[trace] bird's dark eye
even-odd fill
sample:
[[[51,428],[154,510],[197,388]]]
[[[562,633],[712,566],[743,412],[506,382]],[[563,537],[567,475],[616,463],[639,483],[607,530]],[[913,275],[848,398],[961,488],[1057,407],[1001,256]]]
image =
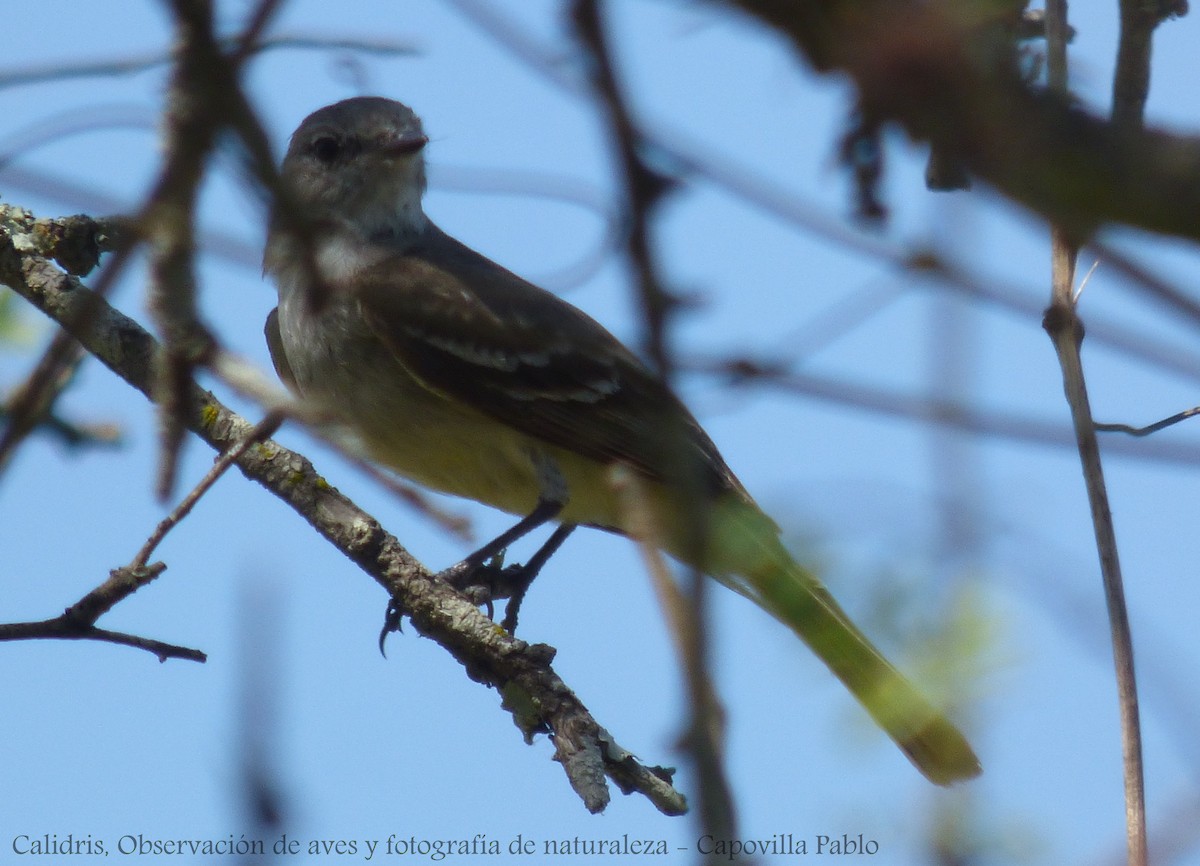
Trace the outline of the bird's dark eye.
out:
[[[322,162],[328,164],[333,162],[340,154],[342,147],[340,142],[336,137],[329,135],[322,135],[313,140],[311,144],[311,149],[316,158]]]

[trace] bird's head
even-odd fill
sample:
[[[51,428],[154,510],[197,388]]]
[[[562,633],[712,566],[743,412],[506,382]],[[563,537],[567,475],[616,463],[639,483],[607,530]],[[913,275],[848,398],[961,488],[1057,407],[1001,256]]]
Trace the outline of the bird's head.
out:
[[[282,167],[282,177],[295,206],[303,208],[306,218],[348,224],[367,235],[420,231],[425,222],[420,200],[426,186],[423,150],[428,140],[418,117],[406,105],[381,97],[355,97],[321,108],[304,119],[292,136]]]

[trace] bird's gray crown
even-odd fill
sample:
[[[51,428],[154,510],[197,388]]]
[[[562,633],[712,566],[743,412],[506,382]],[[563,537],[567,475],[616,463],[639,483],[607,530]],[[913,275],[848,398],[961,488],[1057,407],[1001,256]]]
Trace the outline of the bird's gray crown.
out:
[[[382,97],[355,97],[329,105],[315,111],[303,120],[291,138],[287,158],[299,157],[309,152],[316,156],[331,159],[337,156],[348,158],[365,151],[386,149],[400,143],[407,143],[418,149],[424,134],[420,120],[412,110],[400,102]],[[321,146],[330,144],[345,145],[346,153],[336,154],[329,150],[321,151]],[[325,138],[334,139],[325,143]]]

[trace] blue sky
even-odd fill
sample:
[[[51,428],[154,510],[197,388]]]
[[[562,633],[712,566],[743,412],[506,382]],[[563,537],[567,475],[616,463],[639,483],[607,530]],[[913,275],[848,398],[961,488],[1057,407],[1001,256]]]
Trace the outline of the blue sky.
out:
[[[729,767],[745,838],[857,834],[878,841],[881,854],[838,862],[924,863],[932,813],[960,811],[989,862],[1090,863],[1123,851],[1119,740],[1106,624],[1080,471],[1070,449],[943,433],[831,400],[759,387],[738,390],[692,374],[679,387],[736,472],[882,644],[931,687],[955,696],[986,768],[981,780],[943,793],[926,784],[789,632],[731,593],[714,592],[714,670],[728,717]],[[164,663],[128,649],[88,643],[16,642],[1,646],[0,863],[18,862],[10,840],[45,835],[222,839],[251,832],[238,793],[245,692],[266,696],[267,710],[252,720],[283,790],[289,838],[303,839],[474,838],[665,838],[672,862],[693,862],[698,826],[617,794],[604,816],[589,816],[571,793],[545,739],[526,747],[493,692],[469,681],[439,646],[408,633],[391,638],[386,662],[374,647],[386,600],[380,589],[255,484],[228,475],[159,549],[168,572],[110,614],[102,624],[206,650],[208,664]],[[699,300],[672,332],[683,357],[785,356],[822,379],[918,394],[957,389],[980,407],[1067,424],[1057,365],[1036,311],[1049,295],[1046,229],[984,189],[948,196],[923,190],[923,149],[890,135],[886,194],[893,217],[878,237],[901,248],[933,244],[1035,311],[1021,316],[971,302],[775,216],[699,177],[665,208],[658,249],[673,284]],[[429,213],[449,233],[574,302],[631,343],[640,333],[626,271],[603,251],[614,174],[603,127],[590,103],[517,57],[447,1],[296,3],[287,3],[276,32],[389,40],[416,49],[400,58],[279,49],[254,60],[247,84],[280,153],[290,131],[313,108],[365,91],[411,104],[431,135]],[[737,164],[806,208],[849,227],[850,187],[835,162],[847,88],[812,76],[770,33],[704,5],[620,0],[613,39],[634,109],[662,136]],[[127,435],[123,449],[71,454],[44,438],[29,442],[0,481],[0,620],[50,617],[130,559],[165,511],[151,493],[155,455],[153,414],[143,398],[91,361],[61,405],[70,418],[119,422]],[[1196,467],[1138,458],[1126,442],[1106,463],[1142,678],[1152,841],[1193,825],[1200,795],[1196,613],[1199,605]],[[557,646],[556,668],[618,741],[650,763],[679,764],[684,791],[694,783],[676,746],[683,719],[679,671],[647,578],[628,542],[580,531],[552,563],[523,608],[521,636]],[[164,69],[0,89],[0,196],[47,216],[95,209],[86,199],[57,197],[31,175],[53,175],[131,209],[156,171]],[[257,273],[264,215],[224,154],[205,186],[200,221],[206,237],[232,236],[250,259],[206,249],[201,271],[204,313],[229,347],[270,370],[260,331],[275,292]],[[156,3],[112,7],[21,4],[7,10],[1,70],[163,52],[169,21]],[[1094,343],[1084,353],[1097,418],[1144,424],[1196,404],[1197,376],[1170,372]],[[383,521],[422,561],[439,568],[469,551],[290,425],[277,438],[309,455],[328,479]],[[1083,294],[1084,319],[1135,331],[1184,361],[1195,356],[1196,323],[1174,320],[1101,266]],[[1149,117],[1174,129],[1195,129],[1194,17],[1166,24],[1158,36]],[[1076,3],[1073,77],[1085,101],[1104,110],[1116,36],[1113,9]],[[491,7],[572,71],[559,1],[493,0]],[[1199,265],[1190,247],[1117,231],[1107,239],[1188,287]],[[0,347],[0,389],[20,381],[50,331],[35,312],[20,310],[17,338]],[[986,624],[982,649],[964,660],[962,642],[914,640],[952,622],[964,603]],[[146,321],[141,267],[122,280],[113,302]],[[446,502],[487,539],[509,519],[466,503]],[[185,451],[184,484],[201,477],[212,455],[196,442]],[[1158,438],[1195,447],[1197,432],[1185,426]],[[234,29],[245,5],[221,3],[221,21]],[[849,329],[830,326],[856,308],[868,311]],[[1173,863],[1200,863],[1195,839]],[[87,130],[42,140],[78,118]],[[507,856],[446,862],[522,862]]]

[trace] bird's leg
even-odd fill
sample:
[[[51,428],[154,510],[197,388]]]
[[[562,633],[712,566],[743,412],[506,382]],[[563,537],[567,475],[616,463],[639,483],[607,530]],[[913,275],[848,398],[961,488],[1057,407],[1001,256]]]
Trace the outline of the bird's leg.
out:
[[[532,512],[507,531],[440,575],[478,604],[486,605],[489,618],[494,618],[493,600],[499,598],[523,595],[537,573],[570,532],[555,533],[526,566],[504,566],[503,557],[507,546],[539,526],[557,517],[568,502],[569,493],[566,481],[554,460],[542,451],[534,450],[529,455],[539,488],[539,499]],[[513,622],[520,605],[519,599],[513,611]]]
[[[558,549],[575,528],[577,524],[567,523],[559,525],[538,551],[522,566],[511,566],[502,572],[502,576],[509,585],[508,590],[509,601],[506,607],[502,627],[511,634],[515,632],[519,610],[526,593],[543,566]]]
[[[511,598],[503,625],[511,631],[515,624],[521,600],[539,571],[574,528],[574,524],[560,525],[524,567],[520,565],[503,566],[503,556],[508,546],[559,515],[568,501],[567,485],[556,465],[550,457],[540,452],[530,455],[536,471],[541,493],[533,510],[511,527],[457,563],[438,573],[437,577],[448,582],[475,603],[486,605],[489,618],[494,618],[493,599],[507,597]],[[379,640],[381,655],[388,633],[400,630],[403,608],[394,596],[389,602]]]
[[[460,590],[465,590],[474,583],[473,578],[479,570],[494,563],[498,557],[502,560],[504,553],[508,546],[542,525],[554,519],[563,509],[566,502],[540,498],[532,511],[514,525],[466,557],[461,561],[439,573],[438,577],[447,581]]]

